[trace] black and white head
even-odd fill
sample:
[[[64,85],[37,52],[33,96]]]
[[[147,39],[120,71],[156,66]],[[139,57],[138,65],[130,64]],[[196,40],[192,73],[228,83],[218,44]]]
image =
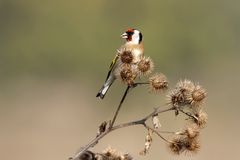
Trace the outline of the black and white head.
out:
[[[128,29],[126,32],[121,35],[122,38],[127,40],[127,43],[138,44],[140,44],[141,43],[143,38],[142,34],[139,30],[135,29]]]

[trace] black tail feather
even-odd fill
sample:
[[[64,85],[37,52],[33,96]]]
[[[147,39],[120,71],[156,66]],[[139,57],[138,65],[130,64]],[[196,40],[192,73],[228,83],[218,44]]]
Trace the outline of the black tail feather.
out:
[[[103,99],[105,96],[106,95],[102,93],[102,92],[104,88],[104,85],[99,91],[96,96],[96,97],[100,97],[98,98]]]
[[[101,91],[99,91],[96,96],[96,97],[100,97],[98,98],[103,99],[105,95],[102,94]]]
[[[97,94],[96,97],[99,97],[100,99],[104,99],[105,96],[109,89],[113,83],[115,79],[116,78],[110,77],[108,79],[104,84]]]

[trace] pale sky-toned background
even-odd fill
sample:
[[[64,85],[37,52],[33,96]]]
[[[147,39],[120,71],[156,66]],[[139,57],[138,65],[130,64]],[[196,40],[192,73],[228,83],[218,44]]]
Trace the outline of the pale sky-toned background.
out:
[[[126,128],[112,133],[101,141],[93,151],[101,151],[110,145],[119,150],[129,152],[137,159],[174,159],[213,160],[238,159],[240,146],[239,131],[239,104],[240,76],[239,72],[240,48],[240,2],[236,0],[205,0],[197,1],[185,0],[181,1],[177,0],[166,1],[152,0],[147,1],[141,0],[98,0],[94,1],[80,0],[67,1],[63,0],[0,0],[0,145],[0,151],[1,159],[8,160],[16,159],[21,160],[33,159],[38,160],[65,160],[72,155],[95,136],[97,127],[103,120],[110,120],[124,90],[124,85],[118,82],[114,84],[103,102],[94,97],[104,81],[109,64],[114,56],[116,50],[123,42],[120,38],[120,34],[130,27],[138,28],[144,34],[145,54],[151,57],[155,63],[155,71],[162,72],[168,77],[171,88],[180,79],[187,78],[199,83],[207,89],[208,95],[205,107],[209,117],[207,127],[201,132],[201,149],[198,154],[176,156],[171,154],[164,143],[158,137],[154,137],[151,153],[144,157],[138,155],[139,151],[143,148],[146,131],[140,127]],[[150,94],[145,87],[137,89],[130,93],[116,122],[124,122],[140,118],[147,113],[152,111],[152,108],[165,103],[165,94],[156,95]],[[164,128],[181,128],[182,122],[171,114],[163,114],[160,119]]]

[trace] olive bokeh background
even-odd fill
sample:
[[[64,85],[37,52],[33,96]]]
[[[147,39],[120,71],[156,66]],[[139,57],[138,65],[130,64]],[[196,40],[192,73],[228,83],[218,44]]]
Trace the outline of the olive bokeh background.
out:
[[[240,48],[240,2],[236,0],[203,0],[199,1],[183,0],[147,0],[97,0],[93,1],[81,0],[40,0],[0,0],[0,151],[1,159],[16,159],[21,160],[32,159],[39,160],[66,159],[74,154],[79,147],[84,145],[96,135],[96,129],[101,122],[111,118],[123,92],[125,86],[118,81],[114,84],[103,102],[94,97],[104,81],[109,64],[118,48],[124,41],[119,37],[125,30],[131,27],[141,30],[144,36],[145,54],[155,60],[155,72],[162,72],[168,77],[171,89],[179,79],[190,79],[203,85],[207,90],[208,94],[207,101],[205,105],[209,118],[207,127],[203,131],[201,137],[201,149],[198,154],[184,154],[180,156],[171,155],[166,146],[158,137],[154,137],[152,148],[149,154],[145,157],[137,155],[143,147],[146,131],[140,127],[128,128],[113,132],[99,143],[94,150],[99,152],[110,145],[119,150],[129,152],[137,159],[215,159],[222,160],[239,157],[237,152],[240,146],[239,131],[239,104],[240,76],[239,72]],[[146,87],[136,89],[129,94],[117,120],[118,123],[133,120],[143,116],[155,107],[164,103],[166,94],[153,95],[149,93]],[[180,129],[183,125],[182,117],[174,117],[173,113],[163,114],[160,118],[164,129]]]

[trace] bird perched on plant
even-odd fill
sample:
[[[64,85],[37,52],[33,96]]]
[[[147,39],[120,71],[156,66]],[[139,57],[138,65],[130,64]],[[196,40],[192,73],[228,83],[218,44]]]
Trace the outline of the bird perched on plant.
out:
[[[117,77],[117,71],[123,62],[123,61],[130,62],[133,64],[137,64],[143,56],[144,49],[143,44],[143,38],[142,34],[139,30],[135,29],[128,29],[126,32],[121,35],[122,38],[127,40],[126,41],[125,44],[120,47],[117,51],[117,53],[110,66],[106,80],[102,87],[97,94],[96,98],[97,97],[103,99],[108,90],[113,83],[114,81]],[[130,53],[130,55],[126,55],[125,57],[118,58],[122,55],[126,53]]]

